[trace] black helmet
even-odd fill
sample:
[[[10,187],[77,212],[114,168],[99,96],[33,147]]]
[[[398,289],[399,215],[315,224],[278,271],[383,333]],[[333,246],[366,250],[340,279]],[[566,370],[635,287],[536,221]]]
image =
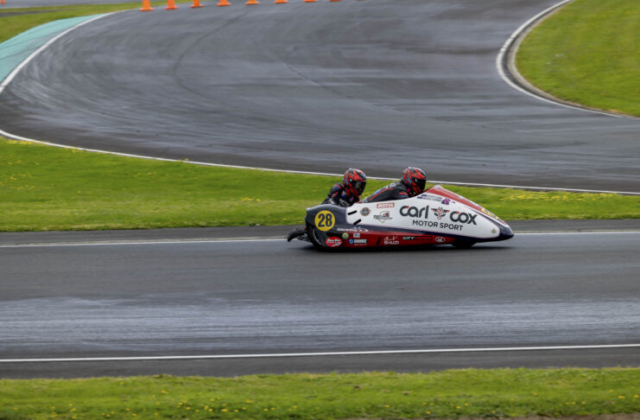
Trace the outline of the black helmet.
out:
[[[364,172],[358,169],[353,168],[349,168],[344,174],[343,183],[345,189],[349,194],[354,195],[359,197],[363,192],[366,186],[366,176]]]
[[[425,188],[426,184],[426,174],[422,169],[413,167],[407,167],[403,172],[403,176],[401,181],[407,188],[412,196],[414,196],[423,192]]]

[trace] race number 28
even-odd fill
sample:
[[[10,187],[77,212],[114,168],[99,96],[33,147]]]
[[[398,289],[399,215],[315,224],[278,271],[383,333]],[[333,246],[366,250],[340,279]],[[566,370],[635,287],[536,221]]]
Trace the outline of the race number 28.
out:
[[[315,218],[315,224],[317,228],[321,231],[327,231],[331,229],[335,224],[335,218],[333,214],[329,211],[324,210],[318,213]]]

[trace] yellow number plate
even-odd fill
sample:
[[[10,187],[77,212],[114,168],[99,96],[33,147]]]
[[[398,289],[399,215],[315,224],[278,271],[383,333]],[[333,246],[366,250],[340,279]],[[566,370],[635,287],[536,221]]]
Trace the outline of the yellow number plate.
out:
[[[318,213],[315,218],[315,224],[317,228],[321,231],[325,232],[329,230],[334,227],[335,223],[335,216],[329,211],[325,210]]]

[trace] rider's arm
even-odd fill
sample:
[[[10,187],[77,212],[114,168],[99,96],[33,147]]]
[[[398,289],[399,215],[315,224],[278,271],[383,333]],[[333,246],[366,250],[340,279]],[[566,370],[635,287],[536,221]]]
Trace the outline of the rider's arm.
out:
[[[331,204],[340,205],[339,200],[340,202],[340,198],[342,191],[341,184],[336,184],[334,185],[333,185],[329,192],[329,193],[323,202],[323,204]]]

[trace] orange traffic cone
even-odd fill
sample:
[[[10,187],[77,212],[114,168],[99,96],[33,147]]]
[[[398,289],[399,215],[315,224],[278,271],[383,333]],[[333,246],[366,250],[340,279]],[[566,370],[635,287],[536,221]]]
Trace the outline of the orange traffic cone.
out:
[[[200,0],[193,0],[193,4],[192,4],[191,8],[195,8],[204,7],[200,4]]]
[[[174,10],[178,8],[175,4],[175,0],[168,0],[166,10]]]
[[[228,0],[219,0],[218,4],[216,5],[219,6],[230,6],[230,4]]]
[[[277,4],[285,4],[289,2],[286,0],[275,0],[274,3]]]
[[[4,5],[5,4],[5,0],[0,0],[0,4]]]
[[[139,10],[143,12],[149,11],[153,11],[153,8],[151,7],[150,0],[143,0],[142,3],[142,8]]]
[[[316,0],[304,0],[304,2],[308,3],[312,3],[318,1]]]
[[[339,2],[342,0],[328,0],[331,2]]]
[[[255,0],[249,0],[244,4],[249,5],[258,5],[259,3],[259,1]]]

